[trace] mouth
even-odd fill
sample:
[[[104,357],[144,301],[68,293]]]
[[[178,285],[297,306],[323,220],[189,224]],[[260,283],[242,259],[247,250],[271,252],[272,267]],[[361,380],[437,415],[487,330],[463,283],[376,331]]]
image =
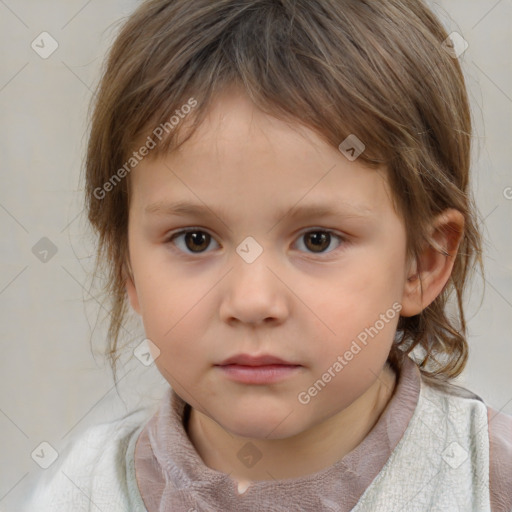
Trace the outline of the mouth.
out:
[[[235,364],[230,364],[226,365],[219,365],[215,366],[223,373],[223,375],[231,380],[247,384],[268,384],[280,381],[290,377],[297,373],[302,367],[299,365],[273,364],[252,366]]]
[[[238,354],[228,358],[215,366],[221,366],[234,365],[256,367],[279,365],[280,366],[302,366],[295,362],[285,360],[276,356],[268,354],[257,355],[245,354]]]
[[[287,361],[279,357],[267,354],[256,356],[248,354],[238,354],[227,359],[215,366],[220,370],[225,377],[238,382],[248,384],[268,384],[279,381],[291,377],[303,366],[294,362]]]

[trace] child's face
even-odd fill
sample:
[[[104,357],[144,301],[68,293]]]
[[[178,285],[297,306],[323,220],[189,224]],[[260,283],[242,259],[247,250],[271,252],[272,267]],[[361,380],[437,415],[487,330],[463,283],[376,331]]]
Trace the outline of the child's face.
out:
[[[253,438],[283,438],[298,434],[341,411],[369,389],[381,373],[393,340],[407,277],[405,226],[394,210],[384,172],[367,169],[357,160],[352,162],[309,130],[306,138],[287,125],[255,110],[245,96],[231,93],[219,97],[211,109],[209,118],[180,150],[159,160],[144,159],[131,174],[133,187],[129,221],[129,251],[134,280],[126,285],[133,308],[142,315],[146,335],[160,350],[157,367],[180,396],[233,434]],[[239,352],[253,355],[270,354],[301,366],[274,383],[247,384],[232,380],[216,365]],[[165,205],[182,201],[206,208],[206,214],[172,215]],[[332,214],[293,216],[295,211],[313,205],[332,209]],[[168,241],[175,232],[196,227],[196,238],[183,235]],[[263,252],[251,262],[245,260],[256,255],[259,246]]]

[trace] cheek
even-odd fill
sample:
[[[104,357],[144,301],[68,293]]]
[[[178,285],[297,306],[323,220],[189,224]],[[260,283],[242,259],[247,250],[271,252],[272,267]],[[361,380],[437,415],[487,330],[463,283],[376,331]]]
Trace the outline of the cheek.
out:
[[[208,299],[205,295],[211,286],[206,283],[202,286],[197,286],[191,291],[180,285],[180,280],[166,279],[156,272],[151,275],[146,275],[146,279],[141,284],[142,319],[146,336],[158,347],[160,354],[156,361],[157,366],[176,376],[178,380],[181,369],[186,368],[192,369],[198,367],[198,363],[202,361],[205,353],[201,346],[201,340],[204,336],[202,329],[208,320],[201,317]]]
[[[400,301],[400,281],[397,277],[400,261],[391,262],[384,258],[370,260],[361,259],[348,273],[344,274],[335,282],[331,282],[317,296],[320,300],[316,303],[315,310],[324,323],[317,324],[324,337],[316,342],[317,369],[316,373],[322,374],[337,361],[338,355],[344,358],[343,369],[337,378],[340,383],[354,381],[354,387],[359,382],[363,383],[374,378],[371,372],[379,373],[387,358],[394,338],[399,317]]]
[[[142,309],[142,317],[147,330],[158,339],[163,339],[171,328],[176,325],[189,309],[193,307],[194,302],[198,302],[197,292],[191,292],[188,286],[182,286],[183,280],[170,265],[168,261],[161,261],[161,258],[157,258],[147,253],[142,255],[136,262],[137,266],[134,266],[138,298]]]
[[[325,323],[335,332],[337,337],[354,337],[366,327],[372,325],[391,308],[390,316],[393,312],[392,305],[400,300],[400,280],[397,276],[397,269],[381,263],[370,266],[362,264],[341,277],[335,282],[331,281],[322,292],[317,295],[321,299],[316,306],[320,318],[325,319]]]
[[[145,322],[145,328],[147,335],[158,348],[159,354],[155,363],[161,374],[170,382],[172,387],[176,384],[180,387],[186,387],[193,386],[195,382],[200,380],[200,375],[207,362],[206,352],[201,345],[201,339],[202,335],[195,324],[188,323],[184,320],[178,321],[184,315],[167,315],[167,318],[171,318],[170,322],[163,321],[163,316],[151,315]]]

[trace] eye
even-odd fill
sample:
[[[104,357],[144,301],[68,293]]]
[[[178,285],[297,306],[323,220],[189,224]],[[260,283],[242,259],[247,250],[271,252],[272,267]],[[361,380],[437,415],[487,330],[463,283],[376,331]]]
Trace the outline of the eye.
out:
[[[176,244],[181,251],[186,253],[188,248],[192,254],[199,254],[206,251],[203,250],[208,247],[213,239],[210,234],[202,230],[195,228],[191,228],[189,229],[180,231],[171,236],[168,241]],[[182,243],[173,242],[183,236]]]
[[[324,251],[331,246],[333,237],[337,238],[341,242],[339,242],[338,246],[345,240],[342,236],[338,235],[332,231],[320,229],[315,229],[302,234],[299,238],[299,241],[304,238],[305,242],[303,245],[314,254],[322,254],[326,252],[332,252],[330,251]]]
[[[180,251],[188,254],[199,254],[204,253],[209,246],[213,238],[210,234],[203,230],[198,228],[190,228],[188,229],[179,231],[168,238],[167,242],[172,243],[177,246]],[[345,238],[329,230],[319,229],[315,229],[304,233],[299,237],[299,241],[305,239],[304,247],[313,254],[322,254],[326,252],[332,252],[325,250],[332,246],[333,238],[339,239],[338,247],[342,242],[346,242]]]

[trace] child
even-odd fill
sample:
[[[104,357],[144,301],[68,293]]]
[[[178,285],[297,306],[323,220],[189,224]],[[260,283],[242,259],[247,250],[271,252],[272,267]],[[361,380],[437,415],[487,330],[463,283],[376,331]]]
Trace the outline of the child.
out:
[[[447,34],[431,11],[420,0],[151,0],[142,4],[126,23],[113,46],[96,99],[86,163],[86,192],[89,219],[99,235],[98,263],[107,262],[110,270],[108,286],[113,302],[109,352],[114,372],[120,329],[128,303],[141,318],[155,364],[170,386],[156,413],[140,411],[90,429],[74,443],[39,485],[30,510],[47,511],[420,511],[512,511],[512,418],[486,406],[478,396],[449,382],[463,371],[469,354],[462,297],[472,270],[482,262],[481,241],[469,184],[471,121],[463,74]]]

